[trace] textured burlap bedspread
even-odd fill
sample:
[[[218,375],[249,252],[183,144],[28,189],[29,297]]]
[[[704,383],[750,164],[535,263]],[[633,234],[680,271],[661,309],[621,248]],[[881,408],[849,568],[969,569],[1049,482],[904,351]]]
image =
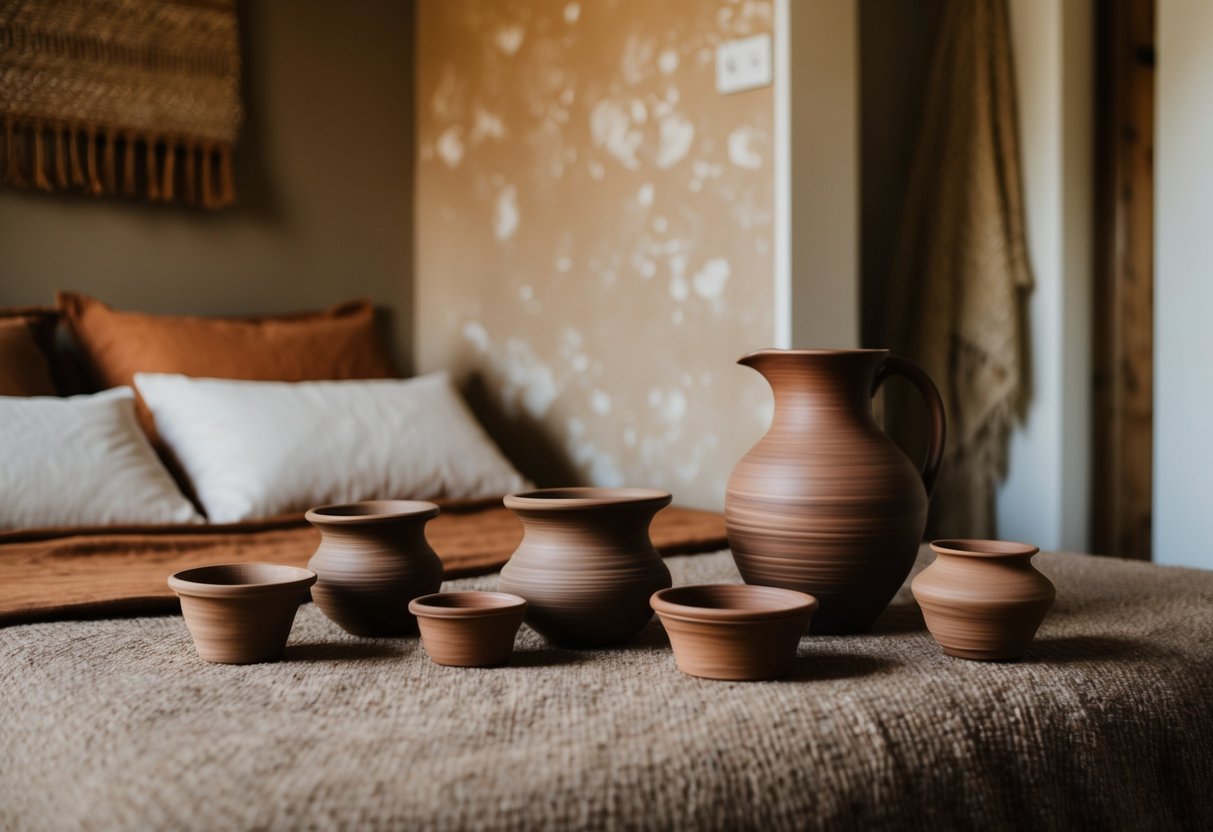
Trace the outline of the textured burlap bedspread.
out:
[[[771,829],[812,828],[1152,829],[1213,828],[1213,574],[1076,555],[1044,554],[1036,562],[1058,585],[1059,599],[1026,660],[985,665],[946,657],[934,646],[905,590],[869,636],[804,638],[792,679],[753,684],[701,681],[678,673],[659,624],[653,622],[627,649],[581,652],[550,649],[524,627],[512,668],[461,671],[431,665],[416,640],[360,640],[347,636],[309,604],[301,608],[284,663],[242,667],[201,663],[179,616],[26,624],[0,630],[0,829],[588,828]],[[669,559],[677,583],[737,580],[727,552]],[[447,586],[492,587],[491,575],[451,582]]]

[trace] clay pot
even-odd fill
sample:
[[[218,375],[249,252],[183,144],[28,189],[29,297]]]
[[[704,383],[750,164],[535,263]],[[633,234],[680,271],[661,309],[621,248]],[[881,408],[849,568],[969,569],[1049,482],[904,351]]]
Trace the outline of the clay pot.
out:
[[[1031,559],[1040,549],[1026,544],[991,540],[938,540],[930,545],[938,558],[912,581],[911,589],[922,610],[928,630],[948,655],[975,660],[1006,660],[1023,656],[1055,599],[1055,586],[1031,564]]]
[[[442,665],[461,667],[491,667],[507,664],[512,654],[516,634],[523,621],[527,602],[519,596],[498,592],[467,591],[435,594],[421,597],[410,602],[409,609],[417,618],[423,646],[433,662]]]
[[[728,538],[738,569],[747,583],[796,589],[813,595],[821,602],[810,629],[816,633],[854,633],[867,631],[905,580],[916,557],[926,523],[928,500],[943,452],[945,432],[943,404],[933,383],[917,365],[889,355],[888,350],[761,350],[738,360],[761,373],[773,387],[775,408],[770,430],[735,467],[727,487],[725,509]],[[931,416],[931,434],[926,462],[920,472],[874,422],[870,399],[883,380],[893,375],[905,375],[924,394]]]
[[[651,603],[669,636],[678,668],[689,675],[712,679],[740,681],[772,679],[786,675],[792,667],[800,639],[804,633],[819,602],[811,596],[792,590],[761,586],[720,584],[683,586],[659,591],[652,596]]]
[[[168,578],[168,585],[179,597],[184,618],[201,658],[212,663],[243,664],[277,661],[281,658],[299,605],[307,598],[308,590],[318,577],[310,570],[292,566],[254,562],[205,566],[177,572]]]
[[[505,497],[504,504],[519,517],[524,527],[524,538],[502,571],[498,588],[528,600],[526,622],[551,641],[561,646],[594,647],[622,644],[652,618],[649,596],[672,583],[669,571],[653,547],[647,531],[654,515],[672,501],[669,493],[651,489],[561,488],[534,491]]]
[[[320,577],[312,591],[312,598],[325,615],[352,635],[373,637],[417,634],[416,620],[407,608],[411,599],[438,592],[443,576],[443,564],[425,539],[425,524],[440,513],[437,505],[420,501],[386,500],[317,507],[306,512],[306,519],[320,530],[323,540],[308,565]]]

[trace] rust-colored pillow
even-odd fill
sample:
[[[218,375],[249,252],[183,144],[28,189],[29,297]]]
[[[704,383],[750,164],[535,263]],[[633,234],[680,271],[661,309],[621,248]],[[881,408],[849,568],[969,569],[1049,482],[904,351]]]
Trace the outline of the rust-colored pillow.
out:
[[[53,310],[37,308],[0,309],[0,396],[36,396],[57,394],[48,353],[53,343],[56,314]]]
[[[369,301],[353,301],[319,312],[267,317],[223,318],[150,314],[117,310],[87,295],[61,291],[57,297],[59,310],[71,329],[95,382],[103,388],[132,384],[135,372],[177,373],[189,376],[233,379],[292,381],[386,378],[398,376],[375,325],[373,307]]]

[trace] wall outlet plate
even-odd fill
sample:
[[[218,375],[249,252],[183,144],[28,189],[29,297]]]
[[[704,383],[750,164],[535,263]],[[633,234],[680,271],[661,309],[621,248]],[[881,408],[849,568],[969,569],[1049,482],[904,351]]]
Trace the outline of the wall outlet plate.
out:
[[[716,86],[719,93],[730,94],[767,86],[773,84],[772,36],[768,33],[724,42],[716,47]]]

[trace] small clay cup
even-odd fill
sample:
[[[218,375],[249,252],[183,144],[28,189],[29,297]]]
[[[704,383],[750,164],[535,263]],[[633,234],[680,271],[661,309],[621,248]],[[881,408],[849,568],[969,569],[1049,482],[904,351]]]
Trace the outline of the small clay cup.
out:
[[[253,562],[205,566],[177,572],[168,578],[168,585],[179,597],[184,618],[201,658],[212,663],[245,664],[276,661],[281,658],[299,605],[307,598],[308,590],[318,579],[312,570],[286,565]]]
[[[412,600],[408,609],[417,618],[423,646],[435,664],[459,667],[490,667],[508,664],[513,651],[515,636],[523,620],[527,605],[526,600],[516,595],[498,592],[466,591],[433,594]]]
[[[354,636],[381,637],[416,635],[417,623],[407,606],[412,599],[439,591],[443,575],[443,564],[424,536],[426,523],[438,515],[440,507],[428,501],[380,500],[317,507],[308,511],[304,517],[320,531],[323,539],[307,566],[318,574],[318,581],[312,592],[313,600],[325,615]]]
[[[912,581],[911,589],[922,610],[928,630],[948,655],[971,660],[1008,660],[1018,658],[1026,652],[1046,614],[1054,603],[1056,592],[1053,584],[1032,566],[1031,559],[1040,550],[1028,544],[993,540],[936,540],[930,545],[938,558]]]
[[[676,587],[654,593],[650,601],[669,636],[678,668],[689,675],[717,680],[752,681],[779,678],[791,671],[800,639],[806,632],[819,602],[812,596],[793,590],[755,585],[733,584],[705,584]]]

